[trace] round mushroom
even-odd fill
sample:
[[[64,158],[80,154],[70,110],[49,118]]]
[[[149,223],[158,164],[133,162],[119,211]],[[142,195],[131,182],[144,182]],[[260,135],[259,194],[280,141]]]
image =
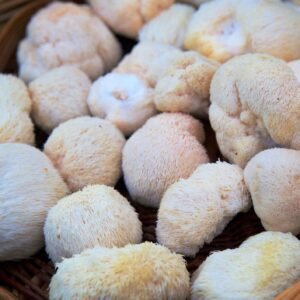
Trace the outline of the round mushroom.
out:
[[[76,255],[72,258],[66,259],[61,263],[57,265],[58,269],[56,273],[53,277],[50,284],[50,300],[59,299],[63,300],[79,298],[82,299],[117,299],[121,300],[132,299],[171,299],[176,300],[187,299],[189,292],[189,274],[186,268],[184,259],[180,256],[170,252],[167,248],[147,242],[146,243],[135,245],[128,245],[123,248],[115,248],[111,249],[98,247],[84,251],[81,255]]]
[[[279,148],[265,150],[259,153],[250,160],[246,166],[244,173],[246,183],[251,194],[255,211],[261,220],[262,224],[266,230],[287,232],[291,232],[296,235],[300,233],[300,208],[299,204],[300,196],[300,151]]]
[[[39,150],[29,145],[13,143],[0,144],[0,246],[0,261],[28,258],[40,249],[44,245],[43,231],[43,227],[48,210],[57,203],[57,201],[68,193],[67,187],[57,171],[53,166],[50,160]]]
[[[102,74],[113,68],[121,56],[121,48],[119,43],[112,33],[101,20],[92,11],[88,6],[71,3],[66,3],[56,2],[49,5],[37,12],[33,17],[27,27],[27,36],[22,41],[19,46],[18,51],[19,73],[21,78],[27,82],[31,81],[50,70],[63,65],[71,65],[79,67],[84,72],[92,79],[98,78]]]
[[[265,54],[248,54],[231,59],[219,68],[212,79],[210,99],[212,103],[209,109],[209,116],[212,126],[215,131],[218,144],[222,153],[229,161],[244,167],[249,160],[257,153],[265,149],[280,145],[287,148],[300,149],[300,100],[300,84],[292,70],[284,61]]]
[[[49,256],[54,263],[59,262],[64,258],[68,258],[80,253],[84,250],[98,246],[109,248],[116,247],[122,247],[128,244],[140,243],[142,240],[142,225],[135,210],[124,197],[111,187],[100,185],[87,186],[82,190],[64,198],[56,205],[50,209],[45,223],[44,230],[46,246],[46,250]]]
[[[94,81],[88,97],[88,102],[92,115],[104,118],[110,121],[114,124],[127,136],[134,132],[145,123],[147,119],[157,113],[153,102],[153,90],[149,88],[146,82],[134,74],[127,74],[111,73]]]
[[[269,232],[264,232],[248,238],[238,249],[220,251],[212,253],[198,269],[193,275],[192,284],[192,300],[207,300],[212,299],[216,300],[233,299],[253,300],[254,299],[267,300],[271,299],[300,279],[300,241],[295,237],[289,233]]]
[[[29,88],[33,103],[32,116],[35,122],[46,132],[50,132],[61,123],[74,118],[85,115],[89,115],[89,111],[87,103],[87,99],[91,84],[91,83],[87,75],[74,66],[64,66],[53,69],[43,75],[42,75],[30,83]]]
[[[129,139],[126,143],[123,152],[123,173],[126,186],[133,200],[150,207],[158,207],[161,199],[168,186],[175,182],[181,178],[188,178],[198,165],[209,161],[205,148],[201,144],[205,138],[202,124],[191,116],[177,113],[171,114],[163,113],[148,120],[143,127],[136,131]]]
[[[204,164],[200,165],[188,179],[181,179],[170,186],[164,194],[159,208],[156,232],[158,242],[172,250],[187,256],[194,256],[205,243],[210,243],[215,237],[221,233],[234,216],[240,212],[245,212],[250,209],[251,203],[248,191],[244,182],[242,169],[235,165],[232,165],[225,162],[216,162],[218,163]]]
[[[95,184],[103,184],[113,186],[116,184],[121,174],[121,167],[122,149],[125,143],[125,139],[121,132],[109,121],[98,118],[85,116],[70,120],[63,123],[53,130],[44,147],[44,151],[49,157],[60,172],[70,189],[74,192],[88,185]]]

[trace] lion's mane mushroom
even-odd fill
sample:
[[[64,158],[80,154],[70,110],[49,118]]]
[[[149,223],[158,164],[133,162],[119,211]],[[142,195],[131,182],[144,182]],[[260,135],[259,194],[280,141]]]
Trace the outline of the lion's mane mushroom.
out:
[[[251,194],[255,211],[260,218],[265,229],[274,231],[291,232],[296,235],[300,233],[300,207],[299,203],[300,199],[300,151],[280,148],[266,150],[259,153],[250,160],[246,166],[244,173],[246,183]]]
[[[156,83],[168,67],[171,66],[174,61],[182,52],[178,49],[170,45],[163,44],[150,42],[142,42],[137,44],[129,54],[125,56],[119,64],[114,70],[114,72],[121,73],[133,73],[144,79],[148,83],[150,87],[155,87]]]
[[[168,187],[179,179],[188,177],[196,168],[199,164],[208,162],[208,157],[204,148],[201,144],[205,138],[202,124],[191,116],[177,113],[171,114],[163,113],[148,120],[143,127],[136,131],[129,139],[126,143],[123,152],[123,167],[124,179],[128,190],[133,200],[150,207],[158,207],[163,194]]]
[[[154,115],[156,111],[153,101],[153,89],[149,88],[146,82],[134,74],[127,74],[111,73],[94,81],[88,97],[88,102],[92,115],[107,119],[113,123],[127,136],[134,132],[145,123],[147,119]]]
[[[184,46],[190,50],[195,50],[213,59],[223,62],[234,56],[249,52],[262,53],[266,53],[288,61],[300,58],[300,22],[299,13],[295,10],[291,9],[288,5],[278,0],[271,1],[265,0],[258,1],[238,0],[214,0],[200,6],[198,10],[193,16],[188,26]]]
[[[32,255],[43,246],[43,227],[47,212],[50,208],[56,204],[58,200],[66,195],[68,191],[66,184],[63,181],[58,172],[53,166],[50,160],[39,150],[31,146],[23,144],[5,143],[0,145],[0,246],[0,261],[27,258]]]
[[[73,65],[78,67],[88,75],[93,80],[106,71],[110,70],[117,62],[120,58],[121,54],[121,48],[117,40],[106,26],[92,11],[88,6],[81,6],[71,3],[64,3],[56,2],[40,10],[31,20],[27,28],[27,36],[20,44],[18,50],[19,73],[22,79],[28,82],[36,78],[51,69],[64,65]]]
[[[59,262],[64,258],[68,258],[80,253],[84,250],[98,246],[110,248],[113,247],[121,247],[130,244],[140,243],[142,240],[142,226],[134,209],[124,197],[111,187],[100,185],[87,186],[81,191],[75,193],[60,200],[49,212],[45,223],[44,230],[46,246],[46,250],[53,262]]]
[[[242,169],[235,165],[231,165],[225,162],[216,162],[218,163],[204,164],[200,165],[188,179],[182,179],[171,185],[167,190],[162,198],[158,214],[158,219],[156,231],[158,242],[172,250],[188,256],[194,256],[205,243],[210,243],[214,237],[220,234],[235,215],[241,211],[245,212],[249,209],[251,204],[249,194],[244,182]]]
[[[166,71],[159,80],[155,88],[155,94],[154,99],[156,108],[160,111],[167,112],[176,112],[189,113],[198,116],[207,116],[209,104],[209,93],[211,81],[214,74],[219,66],[217,62],[208,59],[193,51],[181,53],[171,66]]]
[[[89,0],[91,5],[99,16],[103,19],[110,28],[115,32],[128,37],[133,38],[137,37],[138,32],[143,25],[148,22],[156,16],[162,11],[167,8],[173,4],[174,0],[148,0],[144,1],[136,0],[109,1],[105,0]]]
[[[71,190],[76,191],[88,185],[95,184],[103,184],[113,186],[116,184],[121,174],[121,167],[122,149],[125,143],[125,139],[121,132],[109,121],[101,119],[85,116],[87,117],[81,117],[64,122],[55,128],[45,144],[44,151],[50,158],[59,171]]]
[[[87,103],[87,99],[91,84],[91,83],[87,75],[74,66],[63,66],[51,70],[30,83],[29,89],[33,104],[32,113],[33,119],[41,128],[47,132],[50,132],[61,123],[74,118],[85,115],[89,115],[89,111]]]
[[[249,160],[257,153],[267,148],[274,147],[277,143],[288,148],[300,149],[300,100],[300,84],[291,69],[284,61],[265,54],[247,54],[232,59],[220,67],[214,75],[211,86],[211,105],[209,111],[209,116],[212,126],[215,131],[219,147],[224,156],[232,162],[244,167]]]
[[[269,232],[264,232],[248,238],[238,249],[215,252],[208,257],[195,273],[193,277],[192,290],[192,300],[208,300],[212,299],[219,300],[232,299],[255,300],[265,300],[274,299],[274,297],[300,279],[300,241],[295,237],[289,233]]]
[[[33,145],[35,140],[33,126],[32,122],[29,116],[32,104],[27,88],[21,80],[14,76],[10,75],[0,74],[0,143],[13,142],[30,144]]]
[[[190,19],[195,10],[194,8],[188,5],[180,4],[174,4],[147,23],[143,26],[139,33],[139,40],[143,42],[154,42],[167,44],[172,45],[179,48],[183,47],[184,38],[187,26]]]
[[[56,273],[53,277],[50,284],[50,300],[61,299],[61,300],[74,299],[118,299],[122,300],[133,299],[169,299],[176,300],[187,299],[189,292],[189,275],[185,265],[184,259],[180,256],[170,252],[167,248],[147,242],[146,243],[135,245],[128,245],[123,248],[115,248],[111,249],[98,247],[84,251],[81,255],[76,255],[72,258],[66,259],[61,263],[57,265],[58,269]],[[75,275],[80,273],[80,277]]]

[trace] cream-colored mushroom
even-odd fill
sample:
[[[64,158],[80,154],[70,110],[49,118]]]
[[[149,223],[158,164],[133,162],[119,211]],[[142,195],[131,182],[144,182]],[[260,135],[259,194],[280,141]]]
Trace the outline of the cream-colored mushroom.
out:
[[[147,242],[139,245],[128,245],[123,248],[116,248],[110,249],[97,247],[86,251],[69,259],[65,259],[62,263],[57,264],[58,269],[56,273],[53,277],[50,284],[50,300],[61,299],[61,300],[74,299],[117,299],[121,300],[134,299],[169,299],[176,300],[187,299],[189,292],[189,274],[186,268],[184,259],[180,256],[170,252],[167,248]]]
[[[300,84],[300,60],[294,60],[296,61],[292,61],[288,63],[289,66],[293,71],[295,75],[299,82]]]
[[[168,186],[175,182],[181,178],[187,178],[196,168],[199,164],[208,162],[209,159],[204,148],[201,144],[205,138],[202,124],[191,116],[177,113],[172,114],[164,113],[149,119],[144,126],[135,132],[126,143],[123,152],[123,173],[126,186],[133,200],[147,206],[158,207],[161,199]]]
[[[300,233],[300,208],[299,204],[300,196],[300,151],[279,148],[265,150],[259,153],[250,160],[246,166],[244,173],[245,175],[245,180],[251,194],[255,211],[260,218],[265,229],[274,231],[291,232],[296,235]]]
[[[284,61],[265,54],[247,54],[230,60],[219,68],[212,79],[210,99],[212,103],[209,110],[209,117],[213,128],[216,132],[218,144],[223,155],[232,162],[244,167],[249,160],[257,153],[267,148],[273,147],[279,144],[288,148],[300,149],[300,101],[300,84],[292,71]]]
[[[128,37],[133,38],[137,37],[138,32],[143,25],[148,22],[162,11],[168,7],[173,4],[174,0],[149,0],[145,1],[135,0],[109,1],[105,0],[89,0],[91,5],[99,16],[103,19],[110,28],[115,32]]]
[[[103,184],[113,186],[116,184],[121,174],[121,163],[122,149],[125,142],[125,139],[121,132],[110,122],[106,120],[85,116],[87,117],[81,117],[67,121],[61,124],[55,129],[49,137],[44,147],[44,151],[50,158],[59,171],[71,190],[76,191],[88,185],[95,184]]]
[[[210,243],[216,236],[220,234],[235,215],[240,212],[249,210],[251,204],[249,194],[244,182],[242,169],[235,165],[231,165],[225,162],[216,162],[218,163],[204,164],[200,165],[188,179],[182,179],[169,186],[162,199],[159,210],[156,232],[158,242],[172,250],[187,256],[194,256],[205,243]]]
[[[230,300],[234,299],[253,300],[265,300],[274,299],[274,297],[300,279],[300,241],[295,237],[289,233],[269,232],[264,232],[248,238],[239,248],[232,250],[227,250],[216,252],[210,255],[194,274],[192,282],[192,300]]]
[[[50,70],[63,65],[70,65],[77,66],[88,75],[91,79],[95,79],[100,75],[114,67],[121,56],[121,48],[118,41],[106,26],[92,11],[88,6],[71,3],[65,3],[57,2],[49,5],[35,14],[31,20],[27,28],[27,35],[20,44],[18,50],[19,73],[21,78],[27,82],[31,81]]]
[[[195,11],[193,7],[183,4],[174,4],[162,12],[157,16],[149,22],[144,25],[141,29],[139,33],[139,41],[144,42],[154,42],[172,45],[179,48],[183,47],[184,38],[187,26],[190,19]]]
[[[71,119],[85,115],[89,115],[89,111],[87,103],[87,99],[91,84],[89,79],[86,74],[81,71],[77,68],[72,66],[63,66],[51,70],[30,83],[29,88],[33,103],[32,115],[34,120],[41,128],[47,132],[50,132],[61,123]]]
[[[160,111],[167,112],[176,112],[189,113],[198,116],[207,116],[209,104],[209,91],[212,78],[219,65],[217,62],[208,59],[193,51],[181,53],[171,66],[165,72],[161,77],[158,82],[155,89],[155,95],[154,99],[156,108]]]
[[[153,101],[153,89],[149,88],[146,82],[134,74],[128,74],[110,73],[94,82],[90,91],[88,99],[88,103],[92,114],[99,117],[104,118],[110,121],[114,124],[127,136],[134,132],[145,123],[147,119],[156,114],[156,110]]]
[[[43,227],[47,212],[50,208],[56,204],[58,200],[66,195],[68,191],[66,184],[63,181],[58,172],[53,166],[50,160],[39,150],[29,145],[13,143],[0,144],[0,244],[0,261],[28,258],[40,249],[44,245],[43,234]]]
[[[45,223],[44,230],[46,246],[46,250],[53,262],[59,262],[64,258],[68,258],[80,253],[84,250],[98,246],[109,248],[116,247],[122,247],[128,244],[140,243],[142,240],[142,226],[134,209],[124,197],[111,187],[100,185],[93,185],[86,187],[81,191],[75,193],[60,200],[58,204],[51,208],[49,212]]]

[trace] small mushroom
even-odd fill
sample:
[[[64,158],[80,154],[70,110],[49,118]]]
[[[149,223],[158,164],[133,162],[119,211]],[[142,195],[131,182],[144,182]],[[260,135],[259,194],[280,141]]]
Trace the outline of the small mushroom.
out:
[[[53,130],[44,147],[44,151],[49,157],[60,172],[72,192],[79,190],[88,185],[95,184],[103,184],[113,186],[116,184],[121,174],[121,167],[122,149],[125,143],[125,139],[121,132],[109,121],[101,119],[86,116],[70,120],[63,123]]]
[[[53,277],[50,284],[50,300],[61,299],[61,300],[74,299],[117,299],[121,300],[132,299],[167,299],[178,300],[187,299],[189,292],[189,274],[186,268],[184,259],[180,256],[171,252],[165,247],[146,242],[146,243],[135,245],[128,245],[123,248],[115,248],[111,249],[98,247],[85,251],[81,254],[65,260],[57,265],[58,269],[56,273]]]
[[[289,233],[269,232],[264,232],[248,238],[239,248],[231,250],[230,249],[212,253],[204,262],[193,275],[192,284],[192,300],[208,300],[212,299],[217,300],[233,299],[254,300],[265,300],[274,299],[274,297],[300,279],[300,241],[295,237]]]

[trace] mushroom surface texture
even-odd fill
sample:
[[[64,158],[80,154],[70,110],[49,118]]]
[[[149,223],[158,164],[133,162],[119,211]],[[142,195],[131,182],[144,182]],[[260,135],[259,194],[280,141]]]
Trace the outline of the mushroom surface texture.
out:
[[[162,12],[157,16],[149,22],[145,24],[142,28],[139,33],[139,40],[143,42],[154,42],[167,44],[172,45],[179,48],[183,47],[184,38],[186,30],[188,23],[192,16],[195,11],[193,7],[183,4],[174,4]]]
[[[187,28],[184,45],[186,49],[195,50],[210,58],[223,62],[234,56],[249,52],[258,53],[266,53],[282,59],[286,61],[294,60],[300,58],[300,22],[299,13],[288,5],[278,0],[262,0],[258,1],[240,0],[215,0],[203,4],[193,16]]]
[[[88,102],[92,115],[104,118],[110,121],[114,124],[127,136],[134,132],[145,123],[147,119],[156,114],[156,110],[153,101],[153,89],[149,87],[147,83],[138,76],[134,74],[118,73],[111,73],[99,78],[93,84],[88,97]]]
[[[263,232],[249,238],[238,248],[231,250],[226,250],[212,253],[198,269],[193,275],[192,284],[192,300],[230,300],[234,299],[253,300],[270,300],[300,279],[300,241],[290,233],[268,232]]]
[[[128,245],[123,248],[115,248],[111,249],[98,247],[87,250],[80,254],[68,259],[57,265],[58,269],[56,273],[53,277],[50,284],[50,300],[85,299],[110,299],[114,300],[141,299],[145,300],[162,299],[182,300],[188,297],[190,288],[189,283],[189,274],[186,268],[185,261],[181,256],[171,252],[165,247],[146,242],[145,243],[136,245]],[[73,276],[77,274],[81,276]]]
[[[34,145],[35,140],[33,124],[29,116],[32,104],[27,88],[23,81],[14,76],[10,75],[0,74],[0,143],[24,143]]]
[[[32,18],[27,27],[27,35],[21,42],[18,48],[19,76],[27,82],[31,81],[51,69],[64,65],[71,65],[79,67],[84,72],[92,79],[94,79],[113,68],[121,57],[121,48],[119,43],[112,33],[106,26],[92,11],[88,6],[69,3],[55,2],[38,11]]]
[[[189,113],[198,116],[207,117],[209,104],[210,85],[213,76],[219,66],[217,62],[210,60],[194,51],[190,51],[186,52],[182,52],[170,67],[164,73],[159,80],[155,88],[155,94],[154,99],[156,108],[160,111],[167,112],[176,112]]]
[[[59,171],[71,190],[72,192],[79,190],[88,185],[95,184],[103,184],[113,186],[116,184],[121,175],[121,169],[122,149],[125,143],[125,139],[121,132],[109,121],[101,119],[86,116],[70,120],[63,123],[53,130],[44,147],[44,151],[50,158]]]
[[[44,227],[44,231],[46,246],[46,250],[49,256],[54,263],[59,262],[64,258],[68,258],[80,253],[86,249],[93,248],[97,246],[109,248],[116,247],[122,247],[128,244],[140,243],[142,240],[142,225],[133,207],[129,204],[128,200],[111,187],[103,185],[92,185],[84,188],[84,189],[62,199],[49,212]]]
[[[144,1],[136,0],[109,1],[105,0],[89,0],[89,2],[96,12],[114,32],[115,32],[130,38],[136,38],[140,29],[144,24],[148,22],[152,19],[162,11],[166,9],[173,4],[174,0],[142,0]]]
[[[299,82],[300,84],[300,60],[294,60],[296,61],[292,61],[288,63],[289,66],[293,71]]]
[[[244,167],[249,160],[257,153],[267,148],[271,148],[278,144],[284,147],[300,150],[300,84],[291,68],[284,61],[265,54],[246,54],[232,59],[220,67],[213,77],[210,90],[211,94],[210,99],[212,103],[209,109],[209,116],[212,127],[215,131],[218,144],[222,153],[229,161]]]
[[[218,235],[223,231],[225,227],[238,212],[245,212],[250,208],[251,204],[249,193],[244,182],[242,169],[237,166],[224,162],[218,162],[216,163],[204,164],[200,165],[188,179],[181,179],[170,186],[164,194],[159,208],[156,234],[158,242],[172,250],[187,256],[195,256],[199,249],[203,247],[204,243],[209,243]]]
[[[133,73],[144,79],[148,83],[150,87],[154,88],[157,82],[162,75],[168,67],[170,67],[182,52],[178,49],[170,45],[163,44],[151,42],[139,42],[133,49],[129,54],[125,56],[119,64],[114,70],[114,72],[121,73]]]
[[[74,66],[63,66],[51,70],[30,83],[29,88],[33,103],[32,114],[34,120],[45,132],[50,132],[61,123],[74,118],[85,115],[89,115],[89,111],[87,103],[87,99],[91,84],[91,83],[87,75]]]
[[[136,131],[127,141],[123,150],[123,173],[126,186],[133,200],[147,206],[154,207],[158,207],[161,199],[168,186],[180,179],[189,177],[199,164],[210,161],[202,144],[205,138],[203,127],[199,121],[188,115],[176,113],[171,114],[163,113],[148,120],[143,127]]]
[[[258,216],[261,220],[262,224],[266,230],[288,232],[290,232],[296,235],[300,233],[300,151],[290,149],[276,148],[266,150],[259,153],[248,162],[244,171],[245,180],[251,194],[255,211]]]
[[[68,188],[51,162],[41,151],[29,145],[13,143],[0,144],[0,246],[0,261],[28,258],[44,246],[43,227],[48,210],[57,203],[57,201],[68,193]]]

